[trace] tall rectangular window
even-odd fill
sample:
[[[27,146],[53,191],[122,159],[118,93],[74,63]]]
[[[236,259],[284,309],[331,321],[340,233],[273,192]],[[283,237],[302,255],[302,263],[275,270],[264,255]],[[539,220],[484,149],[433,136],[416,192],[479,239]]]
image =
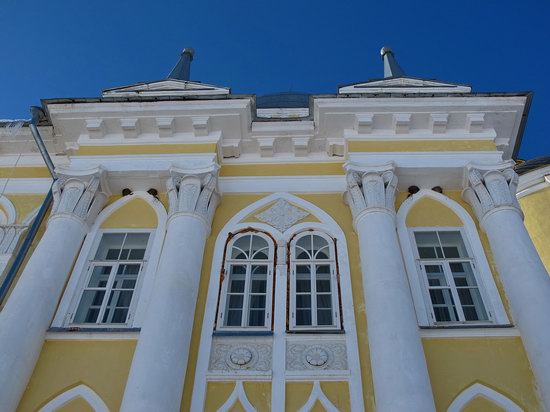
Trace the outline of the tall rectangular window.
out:
[[[73,324],[127,324],[134,297],[139,275],[145,262],[146,251],[150,233],[118,233],[104,233],[93,258],[89,261],[88,275],[76,310],[72,319]]]
[[[464,242],[460,231],[456,230],[416,231],[414,233],[420,267],[425,277],[425,282],[431,305],[433,321],[439,323],[489,322],[491,317],[484,304],[480,287],[476,277],[474,263]]]

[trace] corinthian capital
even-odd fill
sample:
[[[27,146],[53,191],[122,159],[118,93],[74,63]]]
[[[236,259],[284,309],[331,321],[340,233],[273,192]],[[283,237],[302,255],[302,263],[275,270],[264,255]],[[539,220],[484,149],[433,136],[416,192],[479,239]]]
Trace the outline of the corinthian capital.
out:
[[[53,197],[52,217],[67,215],[75,217],[90,225],[95,219],[103,207],[108,197],[109,193],[105,179],[105,171],[100,168],[90,170],[80,171],[67,170],[63,169],[57,171],[59,178],[54,182],[52,187]]]
[[[171,216],[177,213],[187,213],[196,214],[202,218],[210,225],[215,211],[219,202],[220,197],[217,188],[217,170],[196,172],[174,168],[171,171],[171,175],[167,182],[169,205],[169,212]]]
[[[394,168],[392,164],[388,164],[380,167],[361,167],[347,164],[346,169],[347,190],[344,195],[345,201],[351,208],[354,220],[364,212],[370,210],[377,210],[386,211],[391,213],[395,213],[395,194],[397,186],[397,177],[394,172]]]
[[[519,177],[507,162],[500,167],[484,170],[473,166],[468,169],[467,176],[467,186],[463,191],[463,197],[473,208],[479,220],[482,221],[489,212],[502,208],[512,208],[520,213],[521,211],[516,197],[516,193]]]

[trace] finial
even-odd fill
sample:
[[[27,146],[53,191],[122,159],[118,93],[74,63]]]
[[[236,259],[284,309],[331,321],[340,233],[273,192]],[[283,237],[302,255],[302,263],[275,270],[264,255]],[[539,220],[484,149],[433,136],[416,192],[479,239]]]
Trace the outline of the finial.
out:
[[[190,48],[184,48],[181,53],[180,58],[178,62],[167,77],[167,78],[187,81],[190,80],[190,70],[191,62],[194,56],[194,49]]]
[[[380,52],[384,63],[384,78],[393,77],[401,77],[406,75],[397,62],[394,56],[393,50],[387,46],[383,46]]]

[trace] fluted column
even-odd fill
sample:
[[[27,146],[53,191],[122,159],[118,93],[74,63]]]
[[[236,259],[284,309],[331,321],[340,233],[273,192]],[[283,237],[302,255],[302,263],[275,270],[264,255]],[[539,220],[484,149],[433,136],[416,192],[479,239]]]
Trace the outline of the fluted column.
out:
[[[550,410],[550,278],[534,246],[523,222],[523,216],[516,197],[518,177],[508,163],[489,170],[481,170],[471,166],[468,172],[468,185],[462,195],[472,206],[489,240],[493,255],[510,304],[514,319],[518,327],[539,387],[545,407]]]
[[[60,172],[60,178],[53,184],[54,204],[45,232],[25,267],[14,289],[0,315],[0,411],[15,411],[39,356],[46,332],[51,322],[68,275],[88,228],[104,205],[107,195],[101,178],[103,174],[100,169],[76,175]]]
[[[435,411],[431,387],[413,303],[396,230],[394,203],[397,179],[390,164],[376,169],[361,168],[348,166],[346,200],[351,208],[359,242],[369,346],[377,412],[390,412],[409,411],[424,412]]]
[[[167,411],[179,411],[186,372],[205,243],[210,231],[212,219],[220,197],[216,191],[216,177],[215,170],[209,173],[196,174],[174,169],[168,183],[168,191],[170,214],[167,226],[167,231],[150,302],[135,352],[120,411],[134,412]]]

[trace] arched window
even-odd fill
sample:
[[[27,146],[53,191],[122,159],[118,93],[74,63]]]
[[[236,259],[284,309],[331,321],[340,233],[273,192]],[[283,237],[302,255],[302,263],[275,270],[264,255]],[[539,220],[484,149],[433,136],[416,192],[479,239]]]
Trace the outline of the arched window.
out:
[[[336,265],[334,240],[325,234],[320,232],[309,231],[300,233],[290,242],[291,258],[290,297],[290,329],[294,330],[301,329],[337,329],[341,327],[340,318],[339,286]]]
[[[255,328],[260,329],[270,328],[273,287],[274,244],[272,239],[264,233],[255,231],[256,232],[242,232],[234,236],[228,244],[226,251],[226,258],[223,271],[220,299],[218,307],[218,314],[217,329]]]

